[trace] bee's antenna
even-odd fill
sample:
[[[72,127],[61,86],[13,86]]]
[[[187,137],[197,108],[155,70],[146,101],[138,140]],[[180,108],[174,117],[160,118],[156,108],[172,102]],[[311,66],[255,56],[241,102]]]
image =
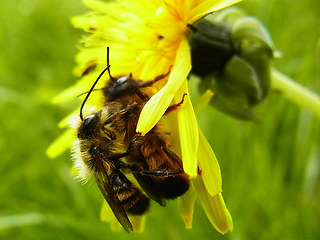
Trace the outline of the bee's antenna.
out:
[[[82,114],[83,108],[87,100],[91,93],[94,89],[95,86],[104,73],[108,70],[109,72],[110,65],[108,64],[106,68],[103,70],[95,81],[94,83],[88,92],[80,108],[80,118],[83,122],[83,112]]]
[[[109,61],[109,47],[107,47],[107,65],[110,66]],[[108,68],[108,72],[110,79],[113,79],[112,74],[111,76],[110,68]]]
[[[87,92],[84,92],[76,96],[76,97],[80,97],[88,93],[90,91],[85,91]],[[93,89],[92,92],[95,91],[104,90],[105,88],[104,86],[103,88]]]

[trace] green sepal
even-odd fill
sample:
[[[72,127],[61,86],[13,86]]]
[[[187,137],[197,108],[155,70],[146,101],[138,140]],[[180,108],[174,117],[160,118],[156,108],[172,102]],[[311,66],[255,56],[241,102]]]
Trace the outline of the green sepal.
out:
[[[217,79],[217,86],[216,90],[221,94],[227,97],[231,100],[241,103],[242,105],[253,106],[262,99],[262,91],[258,75],[254,68],[247,61],[237,56],[233,56],[226,65],[222,74],[218,74]]]
[[[242,119],[257,121],[257,119],[253,113],[253,108],[264,100],[268,93],[270,87],[271,61],[274,57],[274,47],[270,36],[267,30],[260,21],[254,18],[245,16],[244,12],[233,9],[220,12],[217,14],[210,15],[198,22],[195,26],[196,31],[190,39],[192,62],[192,73],[201,77],[200,89],[203,92],[209,89],[213,91],[215,95],[210,102],[213,106],[226,113],[234,117]]]
[[[274,47],[271,39],[269,34],[263,25],[256,19],[249,17],[244,17],[236,21],[232,29],[232,40],[235,51],[248,63],[251,65],[255,72],[262,92],[261,100],[266,96],[269,90],[270,86],[270,77],[271,61],[274,57]]]
[[[207,77],[210,78],[210,81],[202,81],[199,86],[202,93],[206,89],[212,89],[215,93],[210,102],[210,104],[219,110],[231,116],[239,119],[252,121],[259,122],[259,119],[255,115],[252,110],[247,103],[245,94],[227,83],[218,83],[214,74]],[[231,95],[233,97],[227,97]]]

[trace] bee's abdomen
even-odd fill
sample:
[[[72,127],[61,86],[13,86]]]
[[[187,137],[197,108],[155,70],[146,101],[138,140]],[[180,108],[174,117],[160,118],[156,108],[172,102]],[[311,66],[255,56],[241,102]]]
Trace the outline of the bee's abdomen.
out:
[[[145,213],[149,208],[150,203],[149,198],[144,195],[141,191],[141,190],[137,188],[119,171],[111,176],[110,180],[114,190],[120,202],[122,208],[128,213],[134,215],[141,215]]]
[[[144,145],[142,149],[143,155],[147,166],[149,171],[163,171],[163,173],[172,171],[176,171],[183,170],[181,163],[175,159],[171,158],[160,148],[153,148],[154,145]],[[166,199],[173,199],[178,197],[184,194],[189,188],[189,177],[185,172],[180,174],[176,174],[168,176],[156,176],[152,177],[157,186],[157,191]]]
[[[149,198],[146,197],[141,191],[136,188],[131,188],[130,191],[120,196],[118,195],[119,198],[125,196],[122,200],[120,200],[122,206],[125,210],[127,212],[130,214],[135,215],[141,215],[145,213],[149,208]]]
[[[165,177],[154,177],[157,178],[157,179],[159,191],[165,199],[173,199],[178,197],[184,194],[189,188],[189,180],[186,174],[185,173],[180,175]]]

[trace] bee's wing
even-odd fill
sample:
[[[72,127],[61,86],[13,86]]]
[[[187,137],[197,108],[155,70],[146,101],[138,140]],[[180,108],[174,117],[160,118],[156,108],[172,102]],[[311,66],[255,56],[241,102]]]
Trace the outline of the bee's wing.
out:
[[[120,202],[115,193],[111,185],[110,186],[110,181],[108,175],[108,174],[105,169],[100,169],[101,171],[95,173],[95,178],[98,185],[104,197],[108,203],[115,216],[123,227],[127,232],[133,231],[133,229],[130,220],[129,220],[125,211],[121,206]]]
[[[159,191],[157,183],[154,180],[151,176],[144,175],[137,173],[133,173],[133,174],[140,186],[143,190],[148,196],[148,197],[157,202],[162,206],[166,206],[166,202],[165,200]]]

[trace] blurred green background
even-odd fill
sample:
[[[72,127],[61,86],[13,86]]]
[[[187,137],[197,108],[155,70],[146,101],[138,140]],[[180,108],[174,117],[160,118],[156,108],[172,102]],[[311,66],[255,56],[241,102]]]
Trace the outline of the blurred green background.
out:
[[[234,231],[223,236],[212,228],[199,203],[196,204],[193,229],[185,230],[184,225],[176,211],[176,203],[171,201],[165,209],[154,205],[147,219],[145,232],[141,234],[113,233],[108,225],[98,220],[102,197],[95,184],[80,185],[70,175],[70,152],[56,159],[48,159],[45,152],[49,144],[63,132],[57,128],[58,121],[76,107],[75,102],[56,106],[50,103],[52,98],[76,80],[72,75],[77,42],[82,32],[75,30],[70,24],[70,17],[87,11],[79,0],[18,0],[0,2],[0,105],[1,109],[0,128],[1,135],[0,142],[1,157],[0,162],[0,239],[155,239],[232,239],[236,240],[259,239],[320,239],[320,185],[319,181],[320,159],[320,122],[309,113],[284,100],[279,94],[272,94],[266,103],[256,110],[262,124],[257,124],[235,120],[210,108],[199,119],[203,129],[211,129],[206,132],[220,162],[223,180],[224,197],[234,220]],[[274,61],[274,65],[280,70],[319,94],[320,67],[320,2],[313,0],[298,1],[284,0],[247,0],[237,5],[250,14],[260,18],[270,31],[276,46],[282,53],[282,58]]]

